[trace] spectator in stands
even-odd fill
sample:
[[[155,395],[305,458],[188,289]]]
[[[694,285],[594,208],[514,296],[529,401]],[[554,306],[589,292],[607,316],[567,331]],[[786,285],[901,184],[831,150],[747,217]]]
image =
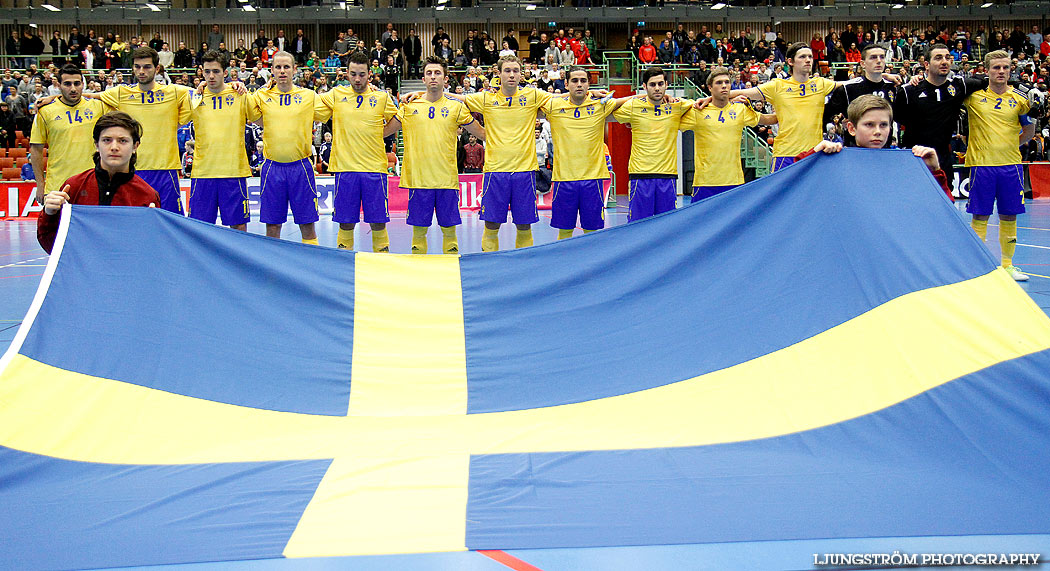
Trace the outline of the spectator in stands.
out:
[[[61,35],[59,31],[53,31],[53,36],[50,41],[51,54],[52,58],[52,64],[58,67],[60,67],[65,64],[66,58],[65,56],[68,54],[68,45]]]
[[[17,128],[14,115],[10,109],[10,104],[5,100],[0,102],[0,142],[2,142],[5,148],[12,148],[16,146],[16,134]]]
[[[455,53],[450,45],[450,41],[447,37],[442,39],[440,44],[434,54],[446,60],[446,62],[451,61]]]
[[[381,41],[377,39],[374,41],[374,45],[372,49],[368,55],[370,59],[377,62],[381,62],[385,61],[387,55],[385,50],[382,45]]]
[[[652,45],[652,41],[650,37],[645,37],[642,45],[639,49],[638,58],[639,56],[639,61],[645,64],[654,64],[657,60],[657,49]]]
[[[45,45],[42,39],[32,31],[32,28],[25,28],[19,43],[19,53],[24,56],[22,60],[23,65],[20,67],[27,68],[32,64],[38,63],[38,56],[44,52]]]
[[[450,45],[451,39],[442,26],[438,26],[434,35],[431,40],[431,44],[435,54],[437,53],[444,43],[445,44]],[[450,57],[452,52],[450,50]]]
[[[417,78],[421,78],[421,73],[420,64],[422,56],[422,44],[414,28],[410,28],[408,35],[405,39],[403,45],[403,53],[405,61],[407,77],[410,79]]]
[[[171,50],[167,42],[163,42],[161,48],[158,52],[158,65],[168,69],[173,66],[175,55]]]
[[[820,35],[815,33],[810,41],[810,48],[813,53],[814,61],[815,63],[826,59],[826,49],[825,42],[821,39]],[[761,60],[766,59],[756,54],[756,59]],[[775,40],[775,33],[774,38]]]
[[[193,67],[193,54],[187,47],[184,41],[179,41],[179,49],[174,54],[173,63],[176,68],[189,68]]]
[[[847,51],[846,50],[845,57],[846,61],[852,63],[859,63],[862,58],[861,53],[856,43],[853,43]]]
[[[35,181],[35,174],[33,170],[32,165],[30,161],[32,153],[30,151],[27,155],[27,162],[22,165],[20,175],[21,173],[21,181]]]
[[[475,136],[471,134],[468,139],[468,141],[463,147],[464,158],[463,163],[463,172],[468,173],[480,173],[483,171],[485,154],[484,147],[480,144]]]
[[[260,53],[267,47],[268,38],[267,38],[263,29],[258,29],[257,36],[252,45],[254,48],[258,49]]]

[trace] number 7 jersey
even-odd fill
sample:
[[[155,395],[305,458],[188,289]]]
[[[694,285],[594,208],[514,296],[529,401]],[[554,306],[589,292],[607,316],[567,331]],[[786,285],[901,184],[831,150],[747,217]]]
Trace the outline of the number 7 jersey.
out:
[[[47,145],[49,154],[46,172],[45,192],[49,192],[60,189],[68,178],[93,167],[93,155],[94,151],[93,130],[96,121],[105,111],[105,106],[101,101],[82,98],[76,106],[68,106],[59,97],[51,104],[40,108],[32,127],[30,143]]]

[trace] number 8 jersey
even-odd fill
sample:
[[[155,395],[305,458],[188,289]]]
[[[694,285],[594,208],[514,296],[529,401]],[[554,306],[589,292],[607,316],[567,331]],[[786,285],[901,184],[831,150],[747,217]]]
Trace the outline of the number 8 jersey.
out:
[[[382,135],[385,125],[397,112],[397,107],[391,96],[384,91],[368,91],[358,95],[350,86],[339,86],[320,96],[320,121],[327,121],[331,116],[333,131],[332,151],[329,172],[386,173],[388,162]]]
[[[68,106],[59,97],[54,103],[40,108],[32,127],[30,143],[47,145],[49,154],[46,172],[45,192],[49,192],[60,189],[68,178],[93,167],[93,155],[94,151],[93,130],[96,120],[106,111],[102,101],[82,98],[76,106]]]

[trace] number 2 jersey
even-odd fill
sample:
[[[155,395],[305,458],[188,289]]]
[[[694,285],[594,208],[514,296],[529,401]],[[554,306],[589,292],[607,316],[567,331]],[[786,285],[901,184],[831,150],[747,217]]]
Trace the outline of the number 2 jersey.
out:
[[[966,99],[964,104],[968,112],[969,132],[969,143],[966,156],[966,166],[1004,166],[1021,164],[1018,137],[1021,129],[1020,116],[1027,114],[1030,106],[1028,98],[1010,87],[1004,94],[997,94],[989,89],[983,89],[975,92]]]
[[[59,97],[54,103],[40,108],[32,127],[30,143],[47,145],[49,154],[46,172],[45,192],[59,190],[68,178],[94,167],[93,158],[94,149],[93,130],[96,121],[105,111],[105,106],[101,101],[83,98],[74,106],[69,106]]]

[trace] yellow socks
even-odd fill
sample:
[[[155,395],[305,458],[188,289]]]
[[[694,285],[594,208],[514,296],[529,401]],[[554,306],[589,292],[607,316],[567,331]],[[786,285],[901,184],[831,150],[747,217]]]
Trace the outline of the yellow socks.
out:
[[[354,230],[347,230],[339,229],[337,235],[337,248],[352,250],[354,247]]]
[[[1001,264],[1004,268],[1012,266],[1012,260],[1016,246],[1016,231],[1017,225],[1016,220],[1006,221],[999,219],[999,240],[1001,248]]]
[[[411,254],[427,254],[427,233],[430,227],[413,226],[413,235],[411,245]]]
[[[590,230],[584,229],[583,232],[585,234],[587,234],[598,231],[596,230]]]
[[[987,220],[979,220],[974,217],[971,221],[971,226],[976,233],[983,242],[986,239],[988,222]]]
[[[309,239],[303,238],[302,243],[306,244],[319,245],[318,239],[316,238]]]
[[[559,229],[558,240],[566,239],[572,237],[574,229]]]
[[[516,235],[515,246],[517,248],[521,248],[533,246],[534,242],[531,226],[529,229],[523,230],[518,230]]]
[[[482,251],[485,252],[498,251],[499,249],[498,229],[493,229],[485,228],[482,240]]]
[[[443,235],[443,253],[448,254],[458,254],[458,243],[456,231],[456,226],[451,226],[447,227],[440,227]]]
[[[372,242],[373,252],[380,253],[385,253],[389,252],[389,239],[388,230],[385,228],[381,230],[372,230]]]

